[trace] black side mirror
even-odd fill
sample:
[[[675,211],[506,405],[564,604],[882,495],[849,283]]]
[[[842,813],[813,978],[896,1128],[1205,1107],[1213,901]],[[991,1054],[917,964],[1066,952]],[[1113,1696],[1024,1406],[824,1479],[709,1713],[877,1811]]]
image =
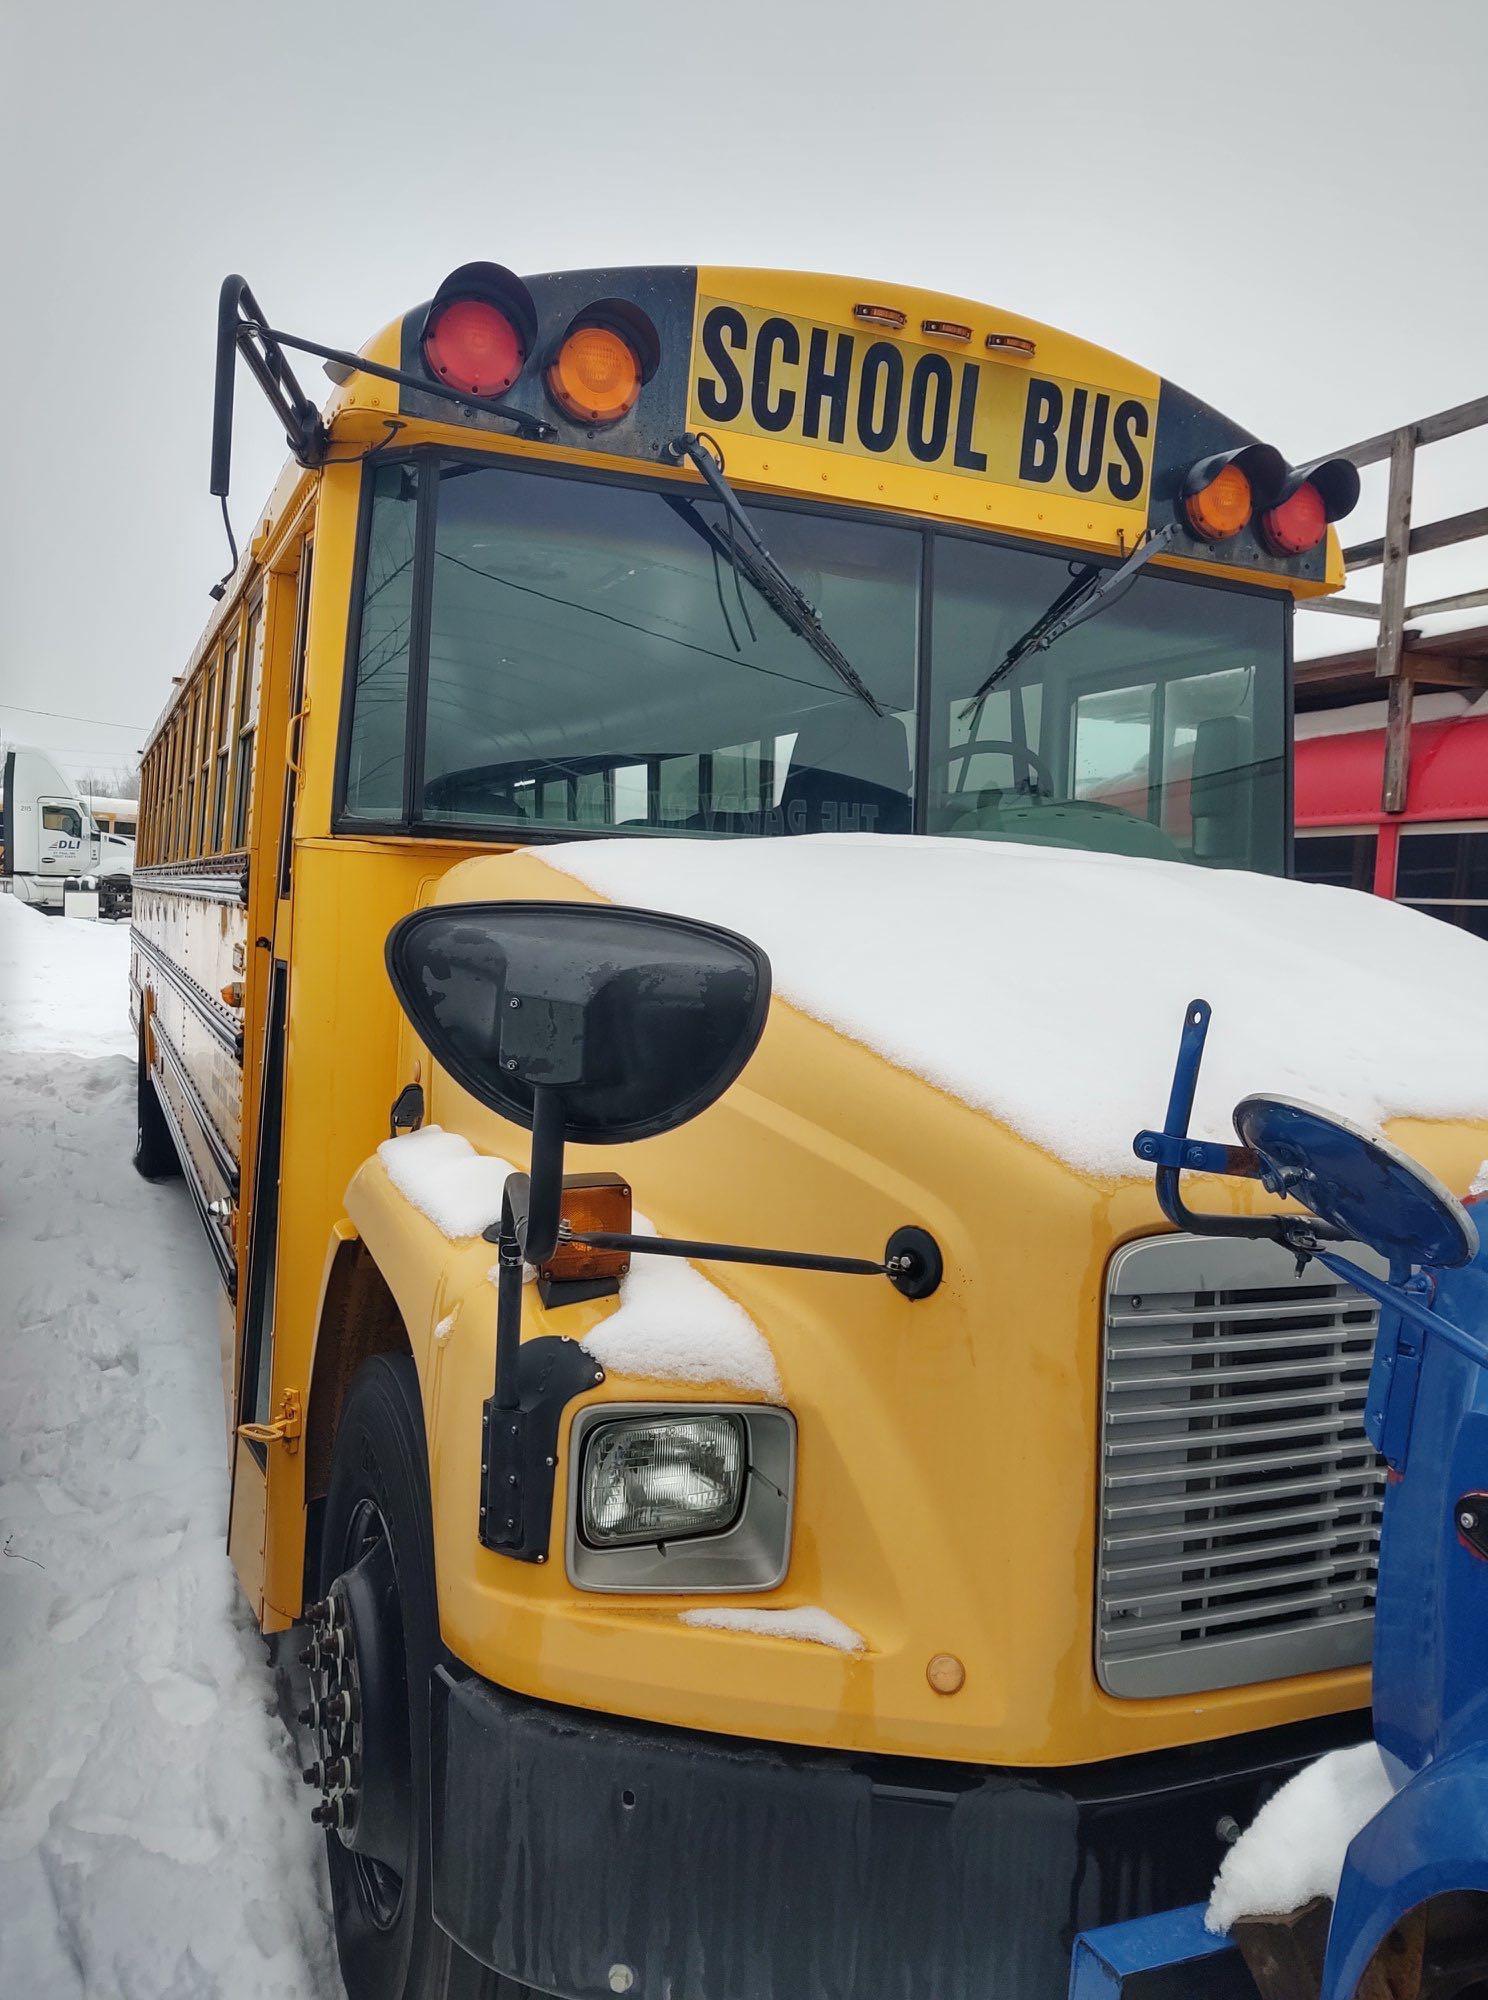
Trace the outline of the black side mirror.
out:
[[[731,932],[677,916],[608,905],[513,902],[433,906],[405,918],[389,935],[385,954],[393,990],[434,1057],[471,1095],[521,1126],[534,1128],[545,1092],[561,1097],[563,1138],[588,1144],[632,1141],[665,1132],[701,1114],[736,1079],[758,1043],[769,1007],[770,962],[758,945]]]

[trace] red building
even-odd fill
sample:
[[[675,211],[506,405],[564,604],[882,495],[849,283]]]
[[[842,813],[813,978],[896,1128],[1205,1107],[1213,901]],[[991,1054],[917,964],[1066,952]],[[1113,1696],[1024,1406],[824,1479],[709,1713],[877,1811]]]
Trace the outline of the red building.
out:
[[[1488,627],[1425,639],[1406,649],[1415,692],[1405,810],[1391,814],[1383,810],[1386,704],[1375,696],[1372,652],[1298,665],[1296,673],[1296,734],[1294,767],[1295,873],[1303,879],[1349,886],[1399,900],[1488,938],[1488,697],[1482,691]]]

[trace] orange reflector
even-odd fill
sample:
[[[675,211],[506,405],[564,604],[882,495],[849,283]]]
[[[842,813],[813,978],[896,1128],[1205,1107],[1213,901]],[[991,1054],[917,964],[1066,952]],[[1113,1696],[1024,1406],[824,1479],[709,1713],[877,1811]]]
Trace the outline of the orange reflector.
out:
[[[972,335],[972,327],[959,323],[936,319],[926,319],[921,321],[921,330],[924,334],[965,341],[969,341]]]
[[[855,319],[895,329],[902,329],[906,323],[906,313],[897,309],[870,303],[855,303],[852,309]]]
[[[998,333],[993,333],[986,336],[985,345],[987,349],[997,352],[1004,352],[1033,358],[1036,352],[1036,342],[1025,337]]]
[[[578,421],[601,424],[616,422],[634,406],[642,384],[641,360],[628,340],[612,327],[590,323],[570,330],[546,372],[546,384],[550,397],[565,414]]]
[[[632,1233],[632,1192],[629,1183],[615,1173],[575,1173],[564,1177],[560,1221],[574,1232]],[[551,1256],[537,1268],[542,1285],[612,1285],[630,1269],[630,1252],[599,1249],[580,1243],[561,1241]]]
[[[1252,488],[1246,475],[1237,465],[1231,464],[1222,468],[1210,482],[1185,499],[1185,508],[1189,522],[1196,534],[1207,541],[1218,542],[1228,539],[1246,525],[1252,513]]]

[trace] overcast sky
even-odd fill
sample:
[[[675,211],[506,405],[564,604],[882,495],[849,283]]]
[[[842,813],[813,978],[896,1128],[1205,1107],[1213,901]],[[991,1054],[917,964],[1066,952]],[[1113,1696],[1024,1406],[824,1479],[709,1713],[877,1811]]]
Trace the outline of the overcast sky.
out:
[[[832,270],[945,289],[1069,328],[1173,377],[1298,458],[1488,391],[1488,155],[1482,137],[1488,22],[1484,0],[1235,0],[1224,6],[1067,0],[831,0],[564,0],[327,4],[0,0],[7,107],[0,131],[0,278],[9,448],[1,509],[0,736],[53,746],[69,767],[130,760],[202,626],[226,553],[207,477],[214,309],[220,277],[241,270],[278,324],[353,348],[465,260],[488,257],[526,271],[619,262],[724,262]],[[1488,447],[1475,439],[1432,449],[1418,466],[1418,518],[1488,501]],[[239,398],[234,521],[250,527],[284,453],[268,411],[245,384]],[[1414,597],[1488,580],[1488,543],[1413,564]]]

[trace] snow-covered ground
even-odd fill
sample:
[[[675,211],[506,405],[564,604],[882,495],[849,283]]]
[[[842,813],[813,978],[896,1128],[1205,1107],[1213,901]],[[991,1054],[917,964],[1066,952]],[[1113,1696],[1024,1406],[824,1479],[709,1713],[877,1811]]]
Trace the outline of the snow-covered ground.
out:
[[[0,895],[0,1995],[42,2000],[284,2000],[340,1994],[327,1913],[321,1838],[311,1826],[265,1648],[241,1600],[225,1554],[226,1475],[214,1270],[181,1182],[149,1185],[132,1172],[135,1076],[127,1018],[127,928],[43,917]]]

